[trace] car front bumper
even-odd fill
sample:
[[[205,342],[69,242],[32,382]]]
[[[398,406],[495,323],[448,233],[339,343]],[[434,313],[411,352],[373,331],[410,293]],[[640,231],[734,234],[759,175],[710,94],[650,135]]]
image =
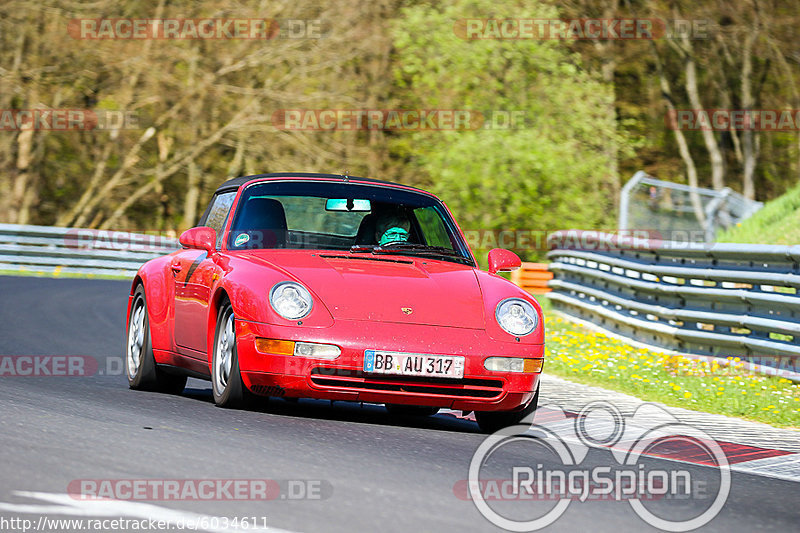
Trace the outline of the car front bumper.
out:
[[[492,340],[483,330],[447,327],[337,320],[332,327],[316,328],[297,326],[282,326],[237,320],[237,350],[243,382],[251,390],[260,395],[381,403],[432,406],[468,411],[512,411],[529,404],[538,386],[539,373],[489,372],[484,367],[484,360],[491,356],[543,358],[544,345]],[[452,379],[363,373],[364,352],[369,349],[411,353],[465,356],[464,379]],[[260,338],[333,344],[341,347],[341,354],[336,360],[329,360],[263,353],[256,349],[256,340]]]

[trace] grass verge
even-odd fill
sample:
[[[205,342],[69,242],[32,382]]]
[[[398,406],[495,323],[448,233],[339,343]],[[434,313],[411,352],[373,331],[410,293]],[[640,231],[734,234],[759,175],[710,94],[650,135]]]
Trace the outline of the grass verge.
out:
[[[568,321],[551,312],[548,300],[540,297],[546,319],[546,345],[545,372],[577,382],[601,387],[633,395],[646,401],[656,401],[667,405],[735,417],[787,428],[800,429],[800,386],[787,379],[748,372],[736,358],[731,366],[726,366],[634,347],[616,339]]]
[[[41,271],[5,270],[0,269],[0,276],[17,276],[36,277],[59,278],[95,279],[126,280],[133,280],[132,276],[117,275],[109,274],[89,274],[65,272],[58,271],[50,272]]]
[[[800,185],[797,185],[781,196],[767,202],[763,208],[751,217],[717,236],[717,242],[744,243],[775,244],[791,245],[800,243]]]

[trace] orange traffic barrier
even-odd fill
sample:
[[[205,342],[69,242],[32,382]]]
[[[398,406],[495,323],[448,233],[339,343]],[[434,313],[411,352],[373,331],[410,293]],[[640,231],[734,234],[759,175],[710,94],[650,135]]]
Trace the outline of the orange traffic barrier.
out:
[[[544,294],[551,291],[547,286],[547,282],[553,278],[553,273],[548,270],[548,264],[544,263],[535,263],[523,262],[521,268],[511,272],[511,281],[519,286],[523,289],[532,294]]]

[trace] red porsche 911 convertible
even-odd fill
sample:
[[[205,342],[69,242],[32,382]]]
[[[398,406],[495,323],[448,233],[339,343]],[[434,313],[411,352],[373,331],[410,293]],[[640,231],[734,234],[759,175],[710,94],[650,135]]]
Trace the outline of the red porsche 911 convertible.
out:
[[[520,267],[520,259],[510,251],[495,248],[488,255],[488,273],[480,270],[461,232],[445,205],[432,194],[408,186],[369,179],[327,174],[281,173],[231,179],[219,187],[198,224],[180,235],[181,250],[145,263],[134,279],[129,300],[126,367],[130,388],[181,393],[189,376],[211,380],[215,404],[226,407],[244,407],[257,395],[383,403],[391,413],[428,416],[443,408],[474,412],[481,429],[489,431],[517,423],[536,410],[544,350],[542,310],[529,294],[495,273]]]

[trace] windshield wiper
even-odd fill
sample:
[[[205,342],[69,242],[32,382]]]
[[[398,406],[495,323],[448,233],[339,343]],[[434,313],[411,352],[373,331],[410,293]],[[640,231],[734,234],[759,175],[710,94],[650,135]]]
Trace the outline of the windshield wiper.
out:
[[[449,248],[415,243],[398,243],[386,246],[374,245],[355,245],[350,248],[350,253],[394,254],[401,255],[414,255],[438,257],[449,259],[454,259],[465,264],[473,264],[470,260],[458,252]]]
[[[379,246],[373,245],[357,244],[359,245],[354,245],[350,247],[349,252],[352,253],[371,253]]]
[[[465,264],[472,264],[470,260],[458,252],[449,248],[415,243],[399,243],[386,246],[374,246],[371,251],[374,254],[420,255],[418,256],[436,257],[456,260]]]
[[[460,257],[464,257],[457,252],[449,248],[415,243],[399,243],[386,246],[378,246],[373,249],[373,253],[394,253],[397,251],[434,252],[440,255],[451,255]]]

